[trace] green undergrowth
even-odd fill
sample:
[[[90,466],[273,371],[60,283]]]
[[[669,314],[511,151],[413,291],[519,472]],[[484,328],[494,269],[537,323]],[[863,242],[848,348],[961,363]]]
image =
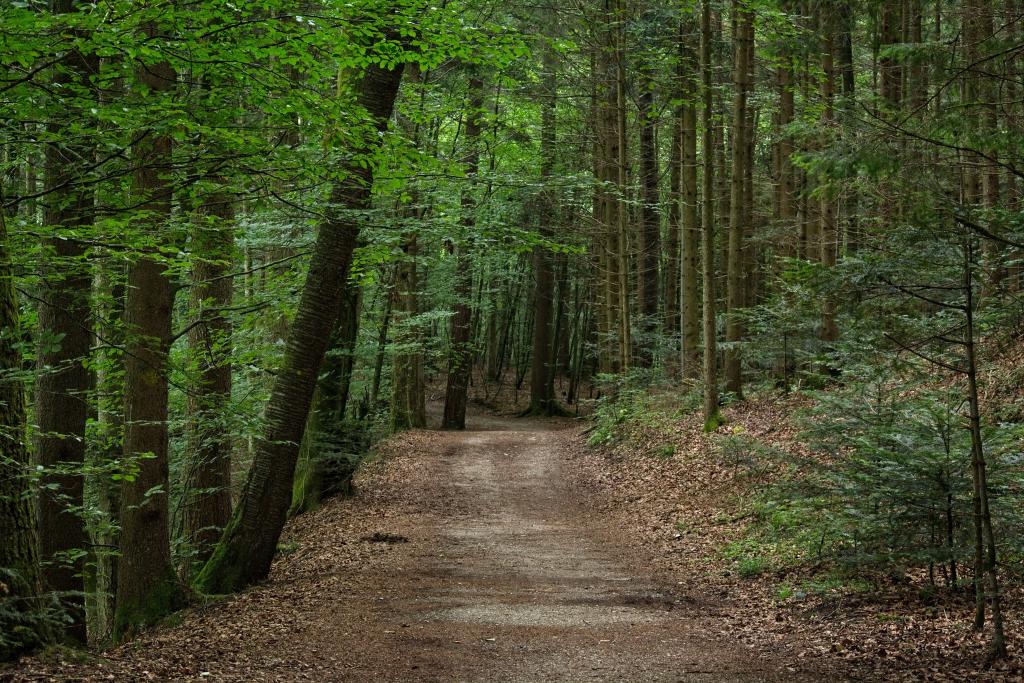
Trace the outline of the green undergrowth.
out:
[[[779,599],[866,590],[866,586],[900,583],[926,569],[932,588],[956,572],[961,583],[969,572],[969,493],[965,463],[965,435],[956,430],[955,406],[944,393],[897,396],[879,393],[880,387],[858,382],[800,394],[814,401],[787,417],[795,428],[792,446],[780,447],[749,432],[741,420],[720,425],[711,435],[712,456],[680,450],[682,420],[701,411],[701,387],[669,387],[655,383],[618,380],[597,404],[588,441],[591,446],[615,451],[622,457],[684,458],[695,467],[712,467],[732,474],[724,519],[712,522],[715,526],[743,520],[715,552],[721,568],[743,579],[775,582]],[[1008,437],[1021,433],[1003,426],[988,433],[993,454],[992,477],[997,486],[1015,485],[1013,471],[1024,458],[1009,449]],[[998,500],[1004,537],[1013,537],[1019,515]],[[777,391],[764,387],[748,391],[748,404],[785,400]],[[1007,543],[1003,556],[1009,565],[1024,557],[1024,550]],[[951,539],[941,526],[948,517],[955,517]],[[691,419],[689,429],[702,428]],[[759,420],[754,409],[748,419]]]
[[[672,458],[678,453],[673,439],[677,436],[675,428],[683,417],[700,409],[702,399],[699,388],[683,391],[676,386],[668,386],[647,379],[646,375],[636,373],[626,376],[601,376],[603,395],[596,401],[592,418],[593,422],[588,439],[588,446],[609,448],[634,442],[642,434],[647,442],[653,433],[661,442],[649,449],[649,455],[664,459]]]
[[[383,415],[372,415],[362,419],[347,419],[335,424],[322,422],[312,419],[301,449],[293,482],[293,494],[288,516],[293,516],[317,509],[325,500],[337,496],[345,496],[353,493],[353,479],[359,468],[365,464],[374,445],[386,436]]]

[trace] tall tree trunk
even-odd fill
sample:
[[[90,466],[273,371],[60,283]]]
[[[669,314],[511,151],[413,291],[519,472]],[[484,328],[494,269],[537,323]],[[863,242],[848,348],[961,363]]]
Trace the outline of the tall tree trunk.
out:
[[[469,93],[465,123],[467,152],[464,161],[470,186],[464,189],[461,200],[463,213],[462,224],[465,231],[459,244],[450,244],[456,256],[455,271],[454,312],[450,328],[451,346],[442,429],[464,429],[469,381],[472,369],[471,328],[472,311],[470,301],[472,290],[472,265],[468,252],[471,232],[475,223],[474,217],[475,205],[473,187],[479,168],[479,140],[481,133],[480,118],[483,112],[483,81],[473,73],[468,80]]]
[[[612,0],[613,14],[611,19],[613,23],[614,47],[613,55],[615,72],[614,103],[614,128],[615,132],[614,151],[615,179],[617,196],[615,213],[616,231],[618,310],[620,357],[620,369],[624,371],[630,368],[633,362],[633,343],[631,325],[631,310],[629,298],[630,286],[630,255],[628,234],[629,214],[626,194],[628,185],[626,67],[625,36],[625,11],[621,0]]]
[[[821,83],[821,96],[824,106],[822,114],[822,122],[827,144],[833,134],[834,116],[835,73],[834,64],[834,34],[832,18],[823,14],[821,23],[824,33],[821,56],[821,63],[823,75]],[[824,181],[821,188],[820,211],[820,259],[822,266],[828,269],[834,268],[837,262],[838,244],[838,234],[836,216],[836,201],[830,184]],[[839,335],[836,319],[836,300],[827,294],[822,302],[821,325],[820,338],[827,343],[835,342]]]
[[[680,273],[682,250],[681,240],[682,164],[683,108],[681,104],[673,110],[669,163],[669,172],[670,186],[668,194],[667,229],[664,257],[665,289],[663,323],[666,337],[675,335],[681,328],[681,315],[683,306],[680,294]],[[674,94],[682,100],[683,88],[682,82],[684,66],[680,63],[676,75],[679,90]],[[680,42],[682,37],[680,28]],[[681,359],[681,347],[679,349]]]
[[[700,64],[702,76],[702,105],[701,112],[703,164],[701,235],[703,300],[703,365],[704,399],[703,404],[705,429],[709,431],[716,428],[720,420],[717,368],[716,302],[714,245],[715,193],[715,148],[713,97],[714,84],[711,47],[713,39],[711,16],[711,0],[703,0],[701,23],[701,47]]]
[[[777,158],[778,167],[777,214],[784,234],[792,237],[782,241],[783,254],[792,257],[800,256],[792,250],[785,251],[795,240],[796,234],[795,225],[796,209],[794,199],[795,184],[794,179],[795,172],[792,164],[793,146],[792,137],[788,130],[795,117],[795,109],[793,75],[792,65],[786,60],[780,64],[777,74],[779,94]]]
[[[752,40],[753,14],[740,0],[734,0],[732,7],[734,26],[734,59],[733,78],[734,84],[731,139],[732,171],[730,182],[730,211],[727,267],[726,322],[726,340],[729,345],[725,352],[725,376],[727,390],[742,398],[741,354],[738,346],[742,338],[743,328],[739,313],[743,303],[743,248],[745,228],[744,219],[744,198],[747,152],[747,95],[750,64],[748,43]]]
[[[91,341],[89,297],[91,278],[84,261],[85,243],[63,233],[75,233],[93,222],[93,195],[89,183],[73,183],[93,155],[92,145],[79,139],[69,126],[85,113],[77,110],[74,117],[62,110],[59,119],[48,124],[49,135],[61,141],[46,146],[44,189],[46,193],[43,216],[44,225],[56,234],[46,241],[53,257],[39,301],[38,318],[39,336],[35,390],[35,460],[46,472],[38,498],[39,550],[45,587],[60,593],[71,621],[65,630],[68,637],[82,644],[87,639],[84,603],[84,561],[69,559],[89,547],[84,521],[75,510],[83,506],[83,465],[85,456],[89,374],[85,366]],[[64,55],[53,86],[58,89],[73,87],[89,92],[91,76],[98,70],[98,59],[72,48]],[[78,11],[75,0],[52,0],[51,11],[60,15]]]
[[[234,213],[230,197],[226,193],[213,191],[203,202],[193,221],[193,258],[190,308],[193,319],[187,335],[190,353],[195,365],[196,379],[186,399],[188,419],[182,530],[191,553],[183,568],[183,579],[188,580],[193,565],[200,565],[208,559],[231,514],[231,433],[225,421],[232,388],[231,348],[231,327],[225,311],[232,303],[233,281],[229,273],[234,257],[233,225]]]
[[[339,313],[341,291],[347,278],[359,228],[355,215],[338,211],[329,216],[320,227],[296,315],[289,334],[282,371],[277,376],[266,413],[266,424],[241,499],[214,553],[197,578],[196,587],[207,593],[225,593],[240,589],[267,576],[291,500],[294,469],[322,360]],[[357,103],[367,110],[377,130],[383,132],[388,125],[401,78],[402,66],[386,69],[371,65],[356,86]],[[329,205],[357,212],[369,208],[373,175],[366,158],[380,145],[378,136],[369,136],[349,164],[345,178],[334,186]]]
[[[0,211],[0,338],[0,565],[4,570],[2,581],[5,587],[0,610],[0,626],[6,637],[0,644],[0,661],[9,661],[41,644],[49,635],[35,616],[40,606],[41,580],[39,569],[35,516],[31,498],[32,488],[25,442],[25,410],[23,386],[19,376],[22,366],[22,357],[17,347],[20,337],[20,314],[13,280],[14,276],[10,257],[5,213]]]
[[[700,310],[698,281],[699,275],[700,223],[698,219],[697,156],[697,103],[698,91],[696,79],[697,63],[694,49],[688,44],[685,34],[679,36],[682,69],[678,75],[682,80],[682,137],[681,141],[682,161],[682,253],[680,273],[681,309],[681,357],[683,378],[695,378],[700,376],[699,323]],[[687,28],[693,29],[692,22],[681,23],[680,32]]]
[[[880,94],[885,104],[893,110],[899,106],[902,96],[901,88],[902,80],[902,69],[898,62],[887,50],[900,42],[900,28],[902,24],[902,5],[901,0],[882,0],[880,8],[879,44],[883,53],[879,60],[878,66],[880,74]]]
[[[552,365],[554,278],[551,252],[546,246],[538,245],[533,248],[534,284],[534,318],[531,345],[531,367],[530,404],[527,412],[533,414],[553,414],[558,410],[553,388],[554,369]],[[556,133],[557,63],[554,48],[550,43],[544,47],[543,62],[541,117],[541,182],[543,186],[537,208],[540,235],[548,240],[555,236],[554,227],[558,219],[557,203],[552,189],[547,183],[554,171]]]
[[[856,20],[850,0],[843,0],[837,19],[839,23],[837,59],[841,85],[840,122],[849,130],[853,130],[858,113],[855,108],[855,80],[853,48],[853,35]],[[861,240],[859,222],[859,203],[856,187],[845,188],[841,201],[841,211],[843,220],[841,228],[843,233],[838,242],[845,244],[846,254],[857,252]]]
[[[654,359],[654,351],[656,346],[659,279],[660,232],[658,179],[659,175],[656,145],[656,121],[654,117],[654,106],[653,79],[644,66],[639,80],[641,91],[638,98],[640,185],[641,194],[640,221],[640,247],[637,266],[639,270],[641,326],[637,357],[638,364],[643,367],[652,367]]]
[[[601,183],[596,190],[597,217],[599,221],[600,269],[603,276],[600,298],[603,304],[599,329],[603,351],[602,372],[613,373],[622,370],[627,351],[623,337],[623,316],[625,312],[622,306],[620,268],[622,262],[618,237],[618,214],[621,208],[620,193],[618,183],[618,95],[617,35],[616,0],[604,0],[595,63],[597,87],[594,94],[596,130],[595,166]]]
[[[154,257],[140,254],[129,266],[125,312],[126,344],[125,360],[124,455],[138,469],[135,478],[125,482],[122,492],[120,550],[114,630],[117,639],[152,624],[185,603],[171,560],[169,539],[168,414],[167,360],[171,338],[173,291],[165,263]],[[132,194],[137,197],[153,235],[165,230],[171,209],[171,135],[152,132],[140,137],[133,150]],[[177,75],[167,62],[140,66],[136,74],[137,82],[149,92],[163,94],[176,86]],[[160,34],[157,25],[147,24],[145,33],[150,39]]]

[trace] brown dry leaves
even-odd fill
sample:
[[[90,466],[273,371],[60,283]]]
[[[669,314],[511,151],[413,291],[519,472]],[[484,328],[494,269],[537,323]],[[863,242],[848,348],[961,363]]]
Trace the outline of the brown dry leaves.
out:
[[[398,495],[420,477],[413,459],[381,457],[360,471],[355,482],[360,493],[353,499],[328,501],[321,509],[290,521],[280,542],[281,551],[266,583],[223,601],[191,608],[141,637],[94,657],[59,651],[23,661],[19,666],[0,671],[0,681],[143,681],[214,680],[220,682],[335,680],[348,664],[350,653],[340,651],[334,637],[351,636],[359,630],[360,601],[384,601],[390,598],[388,585],[373,579],[399,567],[402,554],[391,543],[368,543],[361,539],[375,535],[405,535],[412,544],[417,540],[408,530],[418,528],[430,513],[430,503],[417,495]],[[381,445],[382,456],[430,444],[430,433],[408,433]],[[339,603],[354,603],[347,609],[339,609]]]
[[[726,425],[715,435],[705,435],[699,415],[672,419],[647,418],[644,426],[636,426],[614,448],[590,449],[580,434],[568,470],[576,486],[590,497],[592,505],[618,521],[629,544],[649,558],[654,567],[696,597],[717,599],[717,608],[729,627],[721,633],[763,652],[772,652],[796,666],[809,660],[836,674],[869,680],[930,681],[1024,681],[1024,670],[1016,657],[1021,623],[1017,616],[1024,601],[1019,588],[1007,591],[1011,660],[989,668],[984,665],[984,637],[969,630],[972,609],[970,600],[942,598],[934,604],[920,598],[913,582],[885,587],[884,593],[858,594],[833,590],[781,600],[777,590],[782,582],[797,584],[811,575],[811,567],[801,576],[768,572],[752,578],[741,578],[721,551],[728,543],[742,538],[749,521],[744,501],[761,484],[771,480],[770,469],[753,478],[726,459],[717,447],[722,434],[734,430],[769,446],[807,455],[791,418],[807,399],[770,395],[731,406],[725,411]],[[675,412],[671,395],[652,397],[655,409],[667,418]],[[664,459],[655,454],[665,443],[675,446],[675,455]]]

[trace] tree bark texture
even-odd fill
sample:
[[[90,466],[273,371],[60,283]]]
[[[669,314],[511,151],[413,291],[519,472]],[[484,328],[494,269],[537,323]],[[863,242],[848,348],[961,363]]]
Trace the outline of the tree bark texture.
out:
[[[342,289],[347,279],[359,229],[358,218],[338,211],[323,222],[316,240],[298,308],[288,336],[283,366],[274,385],[266,413],[266,428],[259,443],[241,499],[212,557],[197,578],[196,587],[207,593],[234,592],[267,576],[291,500],[294,470],[321,363],[338,316]],[[368,113],[377,131],[384,132],[391,116],[402,73],[402,66],[387,69],[371,64],[356,86],[357,101]],[[353,162],[345,179],[333,186],[330,205],[356,211],[369,208],[373,176],[369,163],[362,167]],[[369,136],[356,156],[363,158],[379,146],[379,136]]]
[[[45,157],[43,222],[56,234],[46,242],[54,257],[39,298],[38,317],[39,338],[35,392],[34,460],[47,471],[38,497],[39,553],[43,566],[43,581],[46,588],[63,594],[62,601],[71,620],[64,634],[81,644],[87,639],[84,603],[84,561],[70,557],[89,549],[84,520],[72,510],[83,505],[83,467],[85,456],[89,374],[85,366],[91,341],[89,292],[91,279],[85,260],[85,243],[67,235],[93,223],[93,194],[88,183],[74,184],[95,155],[91,144],[69,133],[69,123],[85,113],[78,110],[73,117],[65,111],[47,127],[50,135],[67,142],[47,145]],[[65,54],[53,81],[56,88],[77,87],[88,91],[91,77],[98,69],[98,59],[72,49]],[[53,0],[50,11],[59,14],[75,12],[77,3],[73,0]]]
[[[168,403],[167,359],[171,340],[173,292],[166,265],[152,255],[141,254],[129,265],[125,311],[126,346],[125,350],[124,455],[136,475],[125,482],[120,503],[121,535],[114,629],[114,637],[119,639],[151,624],[184,604],[183,594],[172,566],[169,540]],[[171,213],[171,136],[155,130],[140,138],[133,149],[132,192],[144,214],[139,217],[153,233],[167,229],[165,222]],[[167,62],[139,66],[135,78],[151,92],[163,93],[176,87],[177,75]],[[147,37],[157,36],[159,28],[151,24],[146,27]]]

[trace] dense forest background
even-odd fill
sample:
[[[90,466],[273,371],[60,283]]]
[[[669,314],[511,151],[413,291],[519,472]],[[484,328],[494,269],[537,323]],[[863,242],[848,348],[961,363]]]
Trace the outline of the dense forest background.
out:
[[[471,0],[326,3],[25,1],[0,5],[0,658],[11,658],[53,640],[100,644],[125,638],[205,594],[231,593],[266,577],[285,520],[349,489],[353,471],[373,443],[394,431],[427,426],[427,403],[443,402],[442,426],[461,429],[469,399],[540,415],[593,414],[592,443],[605,444],[653,391],[671,392],[681,412],[701,412],[706,431],[729,430],[720,408],[755,395],[806,394],[805,453],[774,458],[775,483],[759,492],[757,525],[782,562],[826,564],[850,577],[909,576],[944,601],[973,596],[975,629],[987,629],[991,658],[1006,656],[1002,598],[1024,571],[1019,344],[1024,233],[1022,154],[1024,10],[1019,0],[597,0],[544,4]]]

